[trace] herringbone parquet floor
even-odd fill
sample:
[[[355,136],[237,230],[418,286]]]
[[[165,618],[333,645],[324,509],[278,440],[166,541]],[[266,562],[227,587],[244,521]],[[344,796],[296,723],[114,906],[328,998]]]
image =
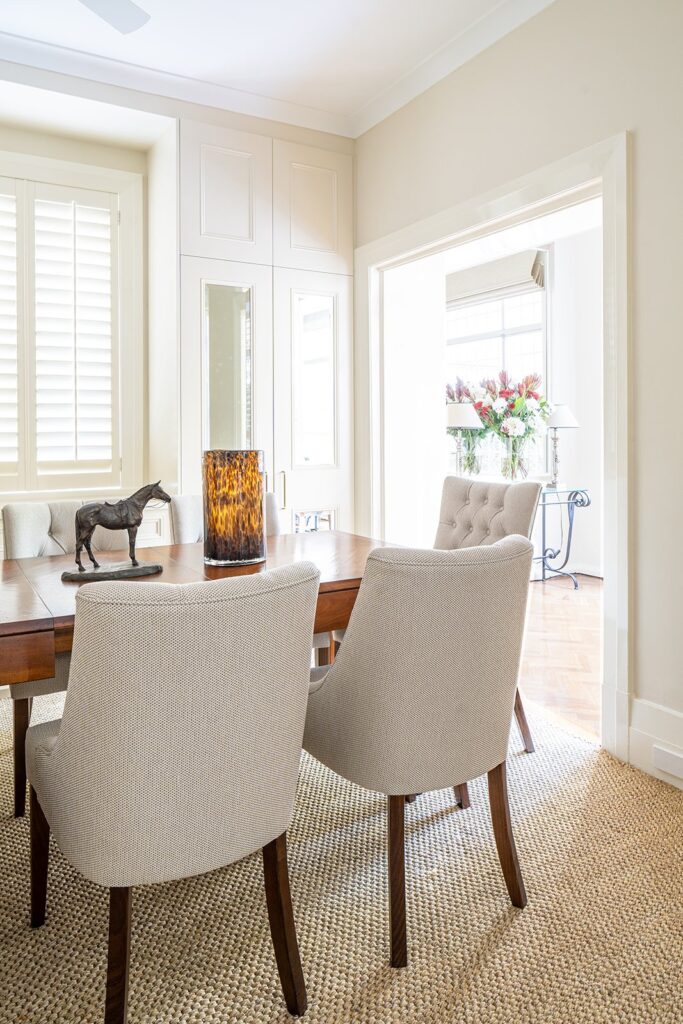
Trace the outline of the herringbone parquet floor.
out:
[[[600,735],[600,692],[602,668],[602,580],[586,576],[579,576],[580,590],[574,591],[570,579],[557,578],[543,583],[531,582],[524,657],[520,677],[520,689],[524,697],[595,738]]]

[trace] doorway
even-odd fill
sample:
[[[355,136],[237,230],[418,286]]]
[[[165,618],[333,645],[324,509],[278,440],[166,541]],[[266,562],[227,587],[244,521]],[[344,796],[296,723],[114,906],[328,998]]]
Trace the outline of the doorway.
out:
[[[604,520],[611,525],[603,538],[601,554],[605,579],[601,613],[602,630],[600,712],[601,745],[628,761],[630,680],[629,668],[628,511],[628,436],[626,412],[628,356],[627,255],[627,137],[622,135],[543,169],[489,195],[471,200],[356,251],[356,430],[370,439],[366,452],[356,447],[356,528],[380,537],[387,536],[387,506],[393,495],[384,482],[401,460],[425,509],[432,508],[441,483],[437,469],[443,456],[427,440],[443,428],[442,353],[426,343],[413,367],[415,396],[432,387],[433,411],[425,418],[413,399],[407,406],[396,375],[388,392],[385,383],[387,370],[393,369],[400,346],[388,353],[384,344],[388,274],[402,268],[419,260],[442,262],[446,251],[601,196],[604,276],[602,287],[602,347],[604,376],[602,392],[603,460],[601,481]],[[386,445],[386,422],[399,408],[411,419],[422,441],[409,451],[398,434],[392,448]],[[432,495],[426,495],[420,484],[420,474],[432,464]],[[422,535],[415,541],[432,544],[434,532],[422,515]],[[417,321],[405,315],[406,337],[417,329]],[[403,508],[403,526],[409,516]],[[568,445],[566,469],[570,470]],[[548,635],[547,622],[541,632]]]

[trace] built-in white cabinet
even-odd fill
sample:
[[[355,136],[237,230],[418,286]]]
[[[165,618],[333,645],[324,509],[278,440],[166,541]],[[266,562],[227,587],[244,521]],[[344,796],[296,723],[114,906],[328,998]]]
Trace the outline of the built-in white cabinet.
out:
[[[181,489],[186,493],[201,492],[201,454],[209,448],[241,449],[254,447],[266,452],[266,468],[271,480],[273,472],[273,351],[272,268],[268,266],[183,256],[181,264]]]
[[[275,488],[282,511],[283,524],[286,531],[306,529],[352,529],[353,493],[352,337],[351,324],[352,302],[352,280],[349,276],[274,268],[274,429]]]
[[[179,134],[180,314],[180,357],[177,372],[179,387],[180,491],[197,494],[201,489],[201,456],[207,448],[259,448],[265,451],[269,488],[278,494],[285,529],[353,528],[352,345],[352,163],[350,155],[183,120]],[[160,335],[149,350],[162,360],[166,337]],[[150,362],[151,375],[169,376]],[[169,438],[176,434],[169,423]]]
[[[184,120],[180,123],[180,248],[183,255],[266,264],[272,264],[272,139],[216,126]]]
[[[273,262],[275,266],[334,273],[349,274],[353,273],[352,159],[349,155],[275,139],[273,146]]]

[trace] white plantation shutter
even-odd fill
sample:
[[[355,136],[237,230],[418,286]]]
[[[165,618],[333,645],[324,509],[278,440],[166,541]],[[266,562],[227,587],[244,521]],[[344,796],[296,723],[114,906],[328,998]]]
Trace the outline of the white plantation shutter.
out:
[[[14,183],[0,180],[0,476],[16,476],[19,456],[19,387],[18,364],[18,297],[17,250],[17,206]]]
[[[35,454],[37,475],[76,472],[97,478],[115,475],[117,456],[115,425],[114,335],[116,320],[115,297],[115,197],[108,194],[37,185],[33,205],[34,236],[35,420]]]
[[[123,481],[119,432],[118,243],[118,194],[0,177],[0,492],[42,491],[94,487],[119,487]]]

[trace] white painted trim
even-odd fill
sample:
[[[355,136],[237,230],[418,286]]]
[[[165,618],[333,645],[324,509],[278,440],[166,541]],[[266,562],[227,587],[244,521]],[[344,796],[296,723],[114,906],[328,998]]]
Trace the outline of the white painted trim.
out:
[[[629,741],[630,762],[637,767],[683,790],[683,779],[655,766],[653,754],[653,747],[657,746],[683,759],[683,714],[674,710],[640,698],[634,698],[631,707],[631,721]]]
[[[90,494],[99,491],[125,496],[137,487],[143,471],[145,319],[144,314],[144,227],[143,178],[141,174],[39,156],[0,151],[0,173],[11,178],[68,187],[99,191],[118,196],[119,230],[114,246],[118,267],[118,330],[117,361],[122,368],[118,381],[118,409],[114,419],[114,429],[119,431],[118,455],[122,460],[123,470],[119,487],[106,483],[99,485],[80,482],[76,474],[56,480],[54,489],[41,492],[52,500],[69,496],[85,487]],[[39,500],[38,491],[8,487],[1,491],[2,500]]]
[[[604,656],[602,703],[602,745],[624,761],[629,759],[629,709],[631,690],[629,535],[629,476],[631,447],[628,415],[630,348],[629,326],[628,195],[628,134],[622,133],[500,188],[408,226],[356,250],[355,337],[354,363],[356,439],[355,458],[356,532],[381,538],[381,351],[380,332],[382,271],[392,266],[525,220],[598,194],[603,195],[604,271],[604,350],[605,522],[612,525],[605,533]]]
[[[220,84],[166,72],[12,34],[0,32],[0,43],[5,61],[84,79],[131,89],[349,137],[356,138],[538,13],[554,0],[501,0],[492,10],[355,112],[343,114],[228,87]]]
[[[103,57],[94,56],[80,51],[28,39],[7,33],[0,33],[0,44],[3,60],[13,63],[109,85],[121,87],[192,103],[350,137],[351,133],[350,119],[346,116],[235,89],[213,83],[156,70]]]

